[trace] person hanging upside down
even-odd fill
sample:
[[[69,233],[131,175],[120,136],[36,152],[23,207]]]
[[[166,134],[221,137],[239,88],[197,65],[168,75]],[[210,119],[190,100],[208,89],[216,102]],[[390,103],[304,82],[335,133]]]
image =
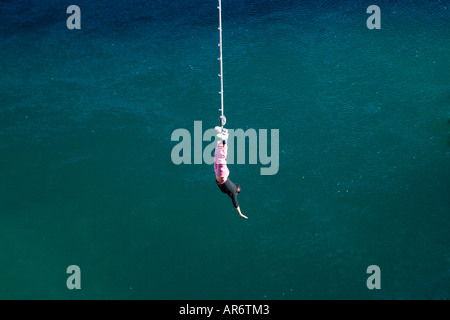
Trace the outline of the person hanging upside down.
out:
[[[242,214],[237,199],[237,194],[239,194],[241,190],[240,185],[233,183],[228,177],[230,173],[226,163],[227,152],[228,144],[227,146],[228,133],[227,129],[220,127],[214,127],[219,132],[216,136],[220,139],[217,142],[216,149],[214,155],[214,168],[216,175],[216,183],[222,192],[227,194],[232,200],[234,206],[241,217],[248,219],[248,217]]]

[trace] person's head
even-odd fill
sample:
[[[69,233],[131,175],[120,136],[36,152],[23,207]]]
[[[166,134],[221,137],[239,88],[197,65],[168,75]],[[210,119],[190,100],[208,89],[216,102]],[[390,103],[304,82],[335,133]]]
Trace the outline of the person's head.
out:
[[[239,184],[236,184],[236,194],[239,194],[241,192],[241,188]]]

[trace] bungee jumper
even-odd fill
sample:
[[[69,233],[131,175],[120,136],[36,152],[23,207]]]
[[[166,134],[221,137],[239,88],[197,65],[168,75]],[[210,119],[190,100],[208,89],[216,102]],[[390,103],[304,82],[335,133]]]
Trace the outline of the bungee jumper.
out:
[[[228,130],[224,128],[226,121],[224,114],[223,93],[223,70],[222,47],[222,27],[221,4],[221,0],[219,0],[219,21],[220,41],[218,46],[220,47],[220,56],[218,59],[220,62],[220,72],[219,76],[221,80],[221,91],[219,92],[221,96],[221,115],[219,119],[220,126],[216,126],[215,129],[218,132],[217,135],[218,140],[214,154],[214,168],[216,176],[216,183],[222,192],[228,195],[232,200],[233,205],[241,217],[247,219],[249,218],[242,213],[236,197],[240,193],[241,189],[240,184],[234,184],[228,177],[230,172],[227,166],[227,151],[228,147],[227,143],[228,135]]]
[[[237,198],[237,194],[239,194],[241,190],[240,184],[234,184],[228,177],[230,173],[229,169],[228,169],[226,160],[228,147],[227,143],[228,134],[227,129],[218,126],[214,128],[218,131],[217,137],[220,138],[218,139],[214,155],[214,168],[216,175],[216,183],[222,192],[227,194],[232,200],[233,205],[241,217],[248,219],[248,217],[242,214]]]

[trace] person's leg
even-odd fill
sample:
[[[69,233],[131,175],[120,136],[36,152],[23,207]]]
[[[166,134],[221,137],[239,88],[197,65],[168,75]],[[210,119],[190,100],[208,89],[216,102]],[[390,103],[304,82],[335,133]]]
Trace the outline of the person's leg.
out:
[[[218,141],[216,147],[216,149],[214,155],[214,167],[217,178],[218,177],[223,180],[227,179],[229,174],[229,170],[227,167],[226,156],[227,158],[227,150],[228,146],[220,141]]]
[[[228,145],[222,143],[222,141],[217,141],[217,143],[214,155],[214,161],[219,164],[226,164],[227,151]]]
[[[217,136],[224,145],[226,144],[228,137],[228,130],[225,128],[221,128],[223,127],[216,126],[215,129],[218,133]]]

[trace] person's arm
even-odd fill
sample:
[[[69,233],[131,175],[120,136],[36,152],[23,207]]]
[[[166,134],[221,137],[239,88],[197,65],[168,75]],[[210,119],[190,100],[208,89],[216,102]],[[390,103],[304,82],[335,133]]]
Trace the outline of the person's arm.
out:
[[[242,213],[239,206],[236,208],[236,209],[241,217],[246,218],[244,219],[248,219],[248,217],[242,214]]]
[[[231,193],[230,196],[232,199],[233,204],[236,209],[241,217],[246,218],[244,219],[248,219],[248,217],[242,214],[241,209],[240,211],[240,207],[238,203],[237,198],[235,193]]]

